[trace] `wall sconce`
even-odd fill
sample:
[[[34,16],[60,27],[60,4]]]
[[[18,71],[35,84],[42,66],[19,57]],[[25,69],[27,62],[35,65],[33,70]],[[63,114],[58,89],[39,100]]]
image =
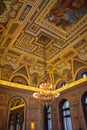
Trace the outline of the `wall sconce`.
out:
[[[35,122],[33,121],[31,121],[31,130],[35,130]]]

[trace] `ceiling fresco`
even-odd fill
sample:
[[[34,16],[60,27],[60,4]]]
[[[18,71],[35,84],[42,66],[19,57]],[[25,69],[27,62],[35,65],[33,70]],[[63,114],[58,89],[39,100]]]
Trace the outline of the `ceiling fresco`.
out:
[[[16,0],[10,0],[12,1],[8,0],[1,0],[3,1],[0,0],[0,23],[5,24],[7,23],[10,18],[15,18],[17,15],[22,5],[22,3],[21,3]]]
[[[86,14],[87,10],[87,3],[86,3],[87,1],[85,0],[78,0],[80,1],[76,0],[65,0],[67,1],[61,0],[57,0],[57,1],[46,16],[45,17],[48,21],[56,25],[57,26],[58,26],[64,30],[67,30],[73,26],[73,24],[75,24],[79,20]]]
[[[36,87],[38,87],[39,82],[43,80],[44,76],[44,60],[46,63],[46,76],[49,82],[53,83],[55,87],[59,81],[59,80],[63,80],[69,83],[73,82],[76,78],[76,74],[80,71],[80,69],[86,68],[87,71],[87,4],[86,0],[66,0],[66,2],[64,2],[64,0],[28,0],[0,0],[0,79],[21,84],[30,85]],[[45,51],[45,60],[44,57],[44,49]]]

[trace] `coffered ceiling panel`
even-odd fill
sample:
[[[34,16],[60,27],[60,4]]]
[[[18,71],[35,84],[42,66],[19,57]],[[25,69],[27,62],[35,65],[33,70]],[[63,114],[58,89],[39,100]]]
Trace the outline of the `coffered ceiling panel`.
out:
[[[44,60],[46,63],[46,71],[47,75],[46,76],[50,82],[56,85],[60,78],[61,79],[62,79],[69,83],[75,80],[76,75],[79,70],[85,67],[87,70],[87,1],[85,0],[78,0],[80,1],[72,0],[65,0],[67,1],[61,0],[7,0],[4,0],[0,1],[0,79],[1,79],[13,82],[22,83],[28,85],[34,86],[36,87],[40,81],[41,80],[43,79],[44,75]],[[45,55],[45,60],[44,58]]]

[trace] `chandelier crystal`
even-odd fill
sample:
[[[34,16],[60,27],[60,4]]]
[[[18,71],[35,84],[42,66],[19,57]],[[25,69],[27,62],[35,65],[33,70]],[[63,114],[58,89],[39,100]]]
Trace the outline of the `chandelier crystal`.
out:
[[[57,93],[51,89],[53,88],[52,84],[51,84],[47,82],[44,82],[40,84],[39,87],[39,89],[40,87],[42,91],[40,92],[35,92],[33,95],[33,97],[39,100],[40,102],[41,103],[45,105],[50,105],[54,100],[56,98],[60,95],[57,91]]]

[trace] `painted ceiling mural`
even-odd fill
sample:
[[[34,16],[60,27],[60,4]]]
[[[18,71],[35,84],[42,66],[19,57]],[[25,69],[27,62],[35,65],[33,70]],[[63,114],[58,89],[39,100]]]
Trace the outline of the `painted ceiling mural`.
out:
[[[22,5],[22,3],[21,3],[16,0],[10,0],[12,1],[8,0],[0,0],[0,22],[4,24],[5,22],[6,24],[10,17],[11,18],[15,18],[16,17],[18,12]]]
[[[76,74],[82,69],[85,68],[87,71],[87,14],[87,0],[65,0],[67,1],[61,0],[25,0],[0,0],[0,79],[21,84],[30,85],[36,87],[38,87],[39,82],[43,81],[44,75],[44,65],[46,66],[46,77],[48,81],[54,84],[54,87],[61,79],[69,83],[73,82],[76,78]],[[47,63],[45,65],[44,61]],[[44,58],[45,55],[45,59]]]
[[[62,29],[66,30],[68,29],[79,20],[86,14],[87,10],[87,1],[85,0],[65,0],[67,1],[63,0],[57,0],[57,1],[54,6],[53,6],[49,12],[46,16],[45,18],[49,21],[56,25],[56,26],[60,26]]]

